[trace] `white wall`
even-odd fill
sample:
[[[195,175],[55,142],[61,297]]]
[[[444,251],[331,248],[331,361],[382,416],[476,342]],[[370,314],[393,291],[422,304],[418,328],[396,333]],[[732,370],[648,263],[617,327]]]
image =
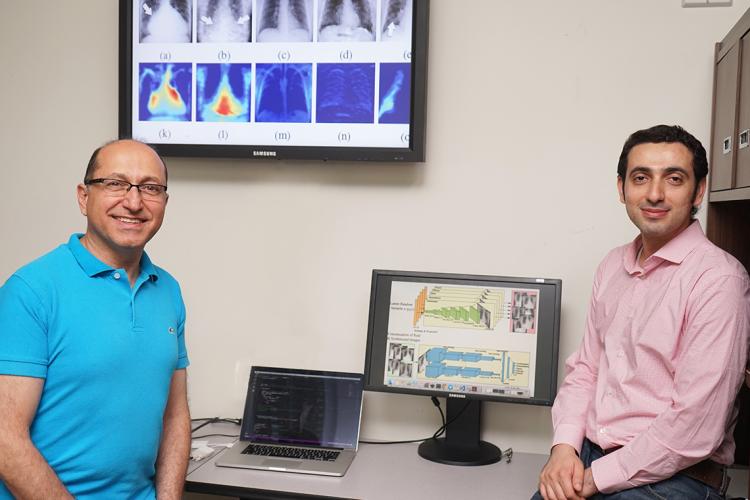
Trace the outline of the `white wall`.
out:
[[[593,270],[606,250],[636,235],[616,197],[615,168],[621,146],[629,132],[658,123],[680,123],[707,143],[709,134],[713,47],[750,5],[750,0],[736,0],[732,8],[682,9],[679,0],[537,0],[432,0],[430,37],[427,163],[414,165],[173,159],[169,162],[171,196],[165,226],[148,248],[153,259],[180,279],[188,308],[190,396],[193,416],[240,416],[249,364],[291,365],[357,371],[363,367],[371,269],[382,268],[563,278],[561,363],[580,341]],[[0,250],[0,283],[20,266],[85,228],[73,196],[92,148],[117,134],[117,6],[115,0],[3,1],[3,26],[0,32],[0,108],[3,114],[0,142],[0,222],[4,241]],[[363,427],[364,437],[390,439],[426,436],[438,425],[438,415],[427,397],[367,394]],[[485,406],[485,438],[518,451],[546,452],[551,436],[548,408],[492,404]]]

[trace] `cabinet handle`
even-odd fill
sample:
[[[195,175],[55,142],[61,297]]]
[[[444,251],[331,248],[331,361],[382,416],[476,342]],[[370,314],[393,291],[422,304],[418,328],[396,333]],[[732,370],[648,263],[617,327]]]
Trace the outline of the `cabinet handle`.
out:
[[[723,154],[726,154],[731,152],[732,148],[732,138],[733,137],[729,136],[723,140]]]
[[[750,129],[746,129],[742,131],[741,131],[738,137],[739,143],[739,149],[747,148],[749,144],[750,146]]]

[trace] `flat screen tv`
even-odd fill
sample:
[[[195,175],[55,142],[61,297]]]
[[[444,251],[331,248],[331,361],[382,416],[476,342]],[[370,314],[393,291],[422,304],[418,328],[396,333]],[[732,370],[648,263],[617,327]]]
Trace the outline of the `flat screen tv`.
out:
[[[365,370],[365,390],[442,397],[447,398],[446,437],[425,440],[419,447],[419,455],[430,460],[455,465],[480,465],[494,462],[502,458],[499,448],[480,439],[481,402],[488,401],[548,406],[552,404],[557,391],[557,367],[562,282],[558,279],[531,277],[509,277],[380,270],[374,270],[372,276]]]
[[[359,160],[417,162],[425,160],[425,117],[429,0],[120,0],[120,43],[119,136],[133,137],[153,145],[166,156],[232,157],[258,159]]]

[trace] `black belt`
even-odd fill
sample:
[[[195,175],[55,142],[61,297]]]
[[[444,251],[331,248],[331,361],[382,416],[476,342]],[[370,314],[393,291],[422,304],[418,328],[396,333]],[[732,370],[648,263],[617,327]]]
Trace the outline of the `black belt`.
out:
[[[727,474],[726,466],[718,463],[709,459],[706,459],[682,470],[678,473],[705,484],[717,490],[721,495],[725,495],[730,479]],[[596,450],[605,455],[618,450],[623,446],[615,446],[605,450],[594,443],[590,441],[591,446]]]

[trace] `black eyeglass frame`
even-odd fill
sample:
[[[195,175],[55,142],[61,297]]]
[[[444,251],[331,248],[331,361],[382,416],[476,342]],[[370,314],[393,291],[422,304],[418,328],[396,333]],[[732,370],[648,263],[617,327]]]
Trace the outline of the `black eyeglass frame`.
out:
[[[155,198],[167,194],[167,186],[155,183],[150,183],[134,184],[122,179],[110,178],[98,178],[92,179],[84,180],[84,185],[103,184],[108,181],[118,182],[128,186],[122,195],[127,195],[132,188],[136,188],[139,194],[153,197]],[[140,190],[145,186],[150,186],[162,188],[164,190],[160,193],[156,193]],[[107,187],[105,184],[105,190]]]

